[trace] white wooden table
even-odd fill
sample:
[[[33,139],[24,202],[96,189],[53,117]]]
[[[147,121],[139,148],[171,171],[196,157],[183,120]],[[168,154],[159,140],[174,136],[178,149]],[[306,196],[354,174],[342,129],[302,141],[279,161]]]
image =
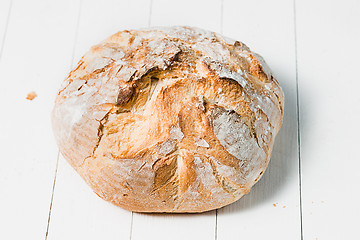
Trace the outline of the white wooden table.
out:
[[[360,239],[360,183],[359,179],[360,157],[358,153],[360,146],[360,0],[327,1],[323,0],[189,0],[108,0],[104,1],[68,0],[59,1],[43,0],[0,0],[0,154],[0,239],[81,239],[137,239],[217,239],[221,240],[244,239]],[[219,32],[225,35],[242,41],[265,58],[282,86],[286,96],[284,124],[277,138],[269,168],[250,193],[237,202],[221,209],[201,214],[140,214],[129,212],[114,206],[98,198],[59,154],[52,133],[50,122],[50,114],[58,87],[69,71],[90,46],[120,30],[160,25],[192,25]],[[26,100],[26,94],[34,90],[39,96],[32,101]]]

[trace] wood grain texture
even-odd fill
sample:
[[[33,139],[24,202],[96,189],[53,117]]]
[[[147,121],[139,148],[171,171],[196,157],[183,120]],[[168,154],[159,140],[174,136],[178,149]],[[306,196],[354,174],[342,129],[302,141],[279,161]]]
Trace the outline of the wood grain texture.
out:
[[[74,35],[73,20],[77,12],[72,7],[71,1],[52,2],[46,1],[13,1],[0,65],[1,78],[0,99],[1,114],[0,123],[2,127],[1,134],[1,158],[2,166],[0,170],[0,239],[43,239],[45,235],[49,211],[54,173],[56,164],[57,148],[53,138],[50,122],[50,113],[61,76],[68,66],[70,60],[72,40],[67,37]],[[25,99],[30,91],[35,91],[38,96],[32,101]]]
[[[99,198],[61,156],[59,162],[54,193],[53,206],[51,212],[51,219],[49,229],[48,239],[128,239],[130,234],[131,214],[132,213],[112,205]],[[130,28],[138,28],[148,24],[148,19],[149,7],[138,8],[138,4],[149,6],[149,1],[123,1],[107,0],[100,3],[97,1],[83,1],[80,8],[77,37],[75,38],[73,66],[89,48],[118,31]],[[136,12],[136,18],[133,16]]]
[[[214,239],[215,235],[216,221],[216,210],[201,214],[142,214],[134,213],[133,217],[132,232],[132,240],[149,239],[167,239],[170,235],[172,239]],[[220,22],[221,12],[221,1],[209,1],[205,0],[197,1],[185,0],[180,3],[176,1],[157,0],[153,0],[150,21],[151,26],[161,26],[184,25],[196,26],[202,28],[219,32],[221,28]]]
[[[260,53],[266,60],[283,89],[285,96],[285,105],[283,125],[277,137],[268,169],[260,181],[255,185],[250,193],[237,202],[218,211],[218,239],[238,239],[239,231],[244,239],[301,239],[300,220],[298,165],[297,126],[296,93],[295,50],[293,5],[291,1],[284,0],[268,1],[263,0],[247,1],[224,0],[223,25],[225,35],[244,42],[254,51]],[[238,227],[234,227],[235,222]]]
[[[304,233],[304,239],[359,239],[358,229],[359,223],[358,217],[360,213],[359,172],[360,164],[358,151],[360,130],[359,120],[360,112],[359,82],[358,70],[360,63],[360,27],[359,1],[307,1],[297,1],[296,9],[297,13],[298,71],[300,97],[300,111],[302,178]]]

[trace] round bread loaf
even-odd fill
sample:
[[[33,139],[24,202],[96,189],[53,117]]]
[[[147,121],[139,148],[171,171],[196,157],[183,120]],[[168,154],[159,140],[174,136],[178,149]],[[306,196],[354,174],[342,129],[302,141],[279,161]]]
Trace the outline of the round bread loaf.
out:
[[[228,39],[216,33],[190,27],[168,27],[118,32],[99,44],[92,47],[82,58],[76,67],[65,80],[57,96],[52,115],[53,128],[60,151],[65,158],[100,197],[123,208],[138,212],[201,212],[219,208],[240,199],[259,180],[268,165],[275,137],[281,126],[283,115],[283,92],[263,59],[241,42]]]

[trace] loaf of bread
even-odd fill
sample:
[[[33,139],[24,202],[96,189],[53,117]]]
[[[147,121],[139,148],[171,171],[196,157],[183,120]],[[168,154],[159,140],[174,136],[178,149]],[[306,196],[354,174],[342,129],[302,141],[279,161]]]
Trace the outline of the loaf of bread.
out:
[[[57,96],[52,115],[53,128],[61,154],[76,170],[98,196],[120,207],[137,212],[201,212],[219,208],[237,200],[247,193],[263,174],[269,162],[275,136],[281,127],[283,115],[283,92],[263,59],[252,51],[243,43],[226,38],[216,33],[190,27],[169,27],[118,32],[99,44],[92,47],[83,57],[65,80]]]

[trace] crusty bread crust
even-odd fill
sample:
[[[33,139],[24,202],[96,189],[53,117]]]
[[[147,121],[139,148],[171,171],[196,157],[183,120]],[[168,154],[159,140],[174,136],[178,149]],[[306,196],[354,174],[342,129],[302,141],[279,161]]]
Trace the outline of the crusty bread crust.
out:
[[[239,199],[259,180],[268,165],[275,137],[281,126],[283,115],[283,92],[263,59],[241,42],[230,40],[216,33],[189,27],[170,27],[118,32],[99,44],[91,48],[65,80],[58,94],[52,116],[53,128],[61,153],[100,197],[126,209],[138,212],[202,212],[222,207]]]

